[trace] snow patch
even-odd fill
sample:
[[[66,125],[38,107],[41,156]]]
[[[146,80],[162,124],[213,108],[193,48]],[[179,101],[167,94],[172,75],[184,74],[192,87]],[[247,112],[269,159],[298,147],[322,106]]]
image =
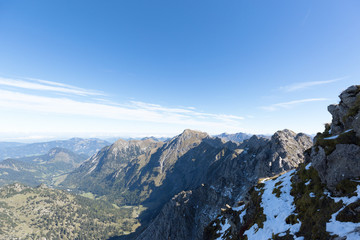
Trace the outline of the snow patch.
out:
[[[332,140],[338,138],[339,135],[335,135],[330,137],[324,138],[324,140]]]
[[[295,236],[295,233],[299,231],[301,224],[300,222],[293,225],[289,224],[286,224],[286,219],[289,215],[294,214],[295,206],[293,202],[294,198],[290,195],[291,187],[291,175],[296,171],[293,170],[286,173],[274,180],[266,181],[264,188],[264,192],[262,196],[261,207],[263,208],[263,212],[266,217],[266,220],[263,224],[263,228],[259,228],[257,224],[254,224],[249,230],[245,231],[244,235],[247,235],[248,239],[271,239],[273,234],[280,234],[284,233],[289,230],[289,233]],[[275,187],[276,182],[277,184],[279,182],[282,181],[281,185],[282,187],[281,189],[282,193],[278,199],[272,192]],[[296,239],[303,239],[301,238],[295,238]]]
[[[358,185],[356,190],[357,196],[349,197],[351,198],[345,197],[331,197],[329,193],[328,196],[333,199],[337,202],[341,201],[345,204],[344,205],[340,210],[332,215],[331,220],[327,223],[326,224],[326,230],[332,234],[335,234],[341,236],[339,237],[344,237],[348,240],[356,240],[360,239],[360,223],[346,222],[341,222],[336,220],[337,215],[348,205],[357,201],[360,199],[360,185]]]
[[[227,218],[225,221],[225,224],[220,224],[221,228],[220,232],[219,233],[221,234],[220,237],[217,238],[217,240],[219,240],[223,239],[225,231],[230,228],[230,223],[229,225]]]
[[[338,135],[336,135],[329,137],[323,139],[325,140],[331,140],[335,139],[339,137],[339,135],[346,133],[347,133],[353,130],[354,129],[349,129],[347,130],[342,133]]]

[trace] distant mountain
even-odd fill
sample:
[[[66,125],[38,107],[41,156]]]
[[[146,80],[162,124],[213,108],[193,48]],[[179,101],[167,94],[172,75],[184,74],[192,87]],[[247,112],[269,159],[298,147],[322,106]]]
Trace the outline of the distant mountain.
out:
[[[16,147],[26,145],[25,143],[11,142],[0,142],[0,151],[5,148],[14,147]]]
[[[223,139],[225,141],[229,141],[238,142],[238,143],[242,142],[247,139],[251,138],[253,135],[248,134],[239,132],[241,133],[230,134],[226,133],[224,133],[217,135],[213,136],[216,137]]]
[[[41,183],[45,183],[48,185],[54,184],[57,177],[62,177],[60,176],[73,170],[86,160],[87,156],[84,154],[77,154],[62,148],[53,148],[46,154],[38,156],[27,157],[15,159],[7,159],[0,162],[0,186],[11,183],[18,182],[32,186],[38,185]]]
[[[140,140],[144,140],[151,139],[155,141],[158,141],[161,142],[159,141],[166,142],[170,140],[170,138],[163,137],[157,138],[152,136],[150,137],[145,137],[140,139]]]
[[[119,207],[107,202],[100,200],[95,200],[71,194],[64,191],[52,189],[42,185],[35,188],[28,187],[18,183],[6,186],[0,188],[0,239],[102,239],[106,239],[115,235],[121,235],[131,233],[139,224],[136,218],[142,207]]]
[[[29,156],[40,155],[45,154],[51,149],[57,147],[67,149],[75,153],[80,154],[84,154],[89,157],[104,147],[110,145],[110,143],[106,141],[98,139],[89,139],[73,138],[68,140],[61,140],[45,142],[28,144],[10,143],[4,143],[0,144],[0,157],[0,161],[7,158],[17,158]],[[2,145],[5,147],[1,147]]]

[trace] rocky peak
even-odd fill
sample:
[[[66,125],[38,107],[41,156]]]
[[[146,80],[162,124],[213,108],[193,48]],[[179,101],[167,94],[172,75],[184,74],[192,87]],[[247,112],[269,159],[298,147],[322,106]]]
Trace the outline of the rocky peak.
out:
[[[254,136],[244,142],[244,143],[239,146],[244,149],[244,154],[250,154],[250,157],[256,159],[259,164],[257,166],[257,176],[264,177],[279,173],[283,171],[287,171],[297,166],[305,160],[303,152],[312,147],[312,141],[310,137],[302,133],[297,134],[291,130],[285,129],[284,130],[278,131],[269,139],[261,137]],[[242,157],[249,158],[243,155]]]
[[[127,141],[122,139],[117,140],[114,144],[110,146],[110,151],[115,155],[121,152],[122,153],[129,151],[134,151],[138,150],[143,152],[162,144],[162,142],[159,142],[154,140],[150,138],[143,140],[131,140]]]
[[[175,139],[177,139],[181,141],[200,141],[205,138],[210,136],[207,133],[199,131],[189,129],[185,129],[181,134],[175,137]]]
[[[296,135],[296,133],[291,130],[287,129],[283,129],[285,130],[280,130],[274,133],[274,134],[271,138],[271,139],[284,138],[294,138]]]
[[[186,153],[191,149],[199,145],[205,138],[209,138],[208,133],[186,129],[181,134],[174,137],[169,142],[165,144],[162,151],[162,155],[159,162],[160,164],[160,171],[163,172],[169,167],[173,165],[177,159]]]

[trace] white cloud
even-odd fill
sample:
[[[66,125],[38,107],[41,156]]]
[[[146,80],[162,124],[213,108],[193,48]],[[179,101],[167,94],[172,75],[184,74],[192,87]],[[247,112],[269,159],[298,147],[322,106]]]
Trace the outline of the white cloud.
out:
[[[97,91],[84,89],[73,86],[60,83],[36,79],[28,78],[27,80],[23,80],[4,78],[0,77],[0,86],[5,86],[18,88],[31,90],[48,91],[60,93],[72,94],[77,95],[84,96],[105,95],[102,93]]]
[[[347,76],[343,77],[329,80],[321,81],[317,81],[303,82],[297,83],[290,85],[282,87],[280,87],[280,90],[282,90],[286,92],[291,92],[307,88],[314,86],[321,85],[323,85],[339,81],[349,78],[350,77]]]
[[[314,102],[319,101],[325,101],[329,99],[323,98],[311,98],[309,99],[305,99],[292,101],[280,103],[273,104],[268,106],[266,106],[260,107],[264,110],[269,111],[274,111],[282,109],[288,109],[292,108],[297,105],[304,103]]]
[[[159,134],[170,135],[181,132],[185,128],[197,129],[211,133],[225,130],[233,132],[241,131],[243,117],[225,114],[204,113],[191,106],[171,107],[137,101],[122,103],[115,102],[103,93],[96,91],[84,89],[61,83],[29,78],[23,80],[4,78],[0,78],[0,110],[4,114],[0,120],[0,130],[3,140],[6,132],[8,139],[18,136],[23,139],[30,136],[44,136],[48,134],[52,136],[69,135],[99,134],[124,134],[130,136],[137,134]]]
[[[92,102],[75,100],[68,98],[52,97],[40,96],[5,90],[0,90],[0,109],[15,110],[19,110],[25,114],[27,112],[39,112],[53,114],[78,115],[107,119],[138,121],[172,124],[205,126],[217,126],[221,124],[227,124],[238,125],[242,117],[232,115],[216,114],[202,113],[187,109],[163,107],[159,105],[133,101],[128,104],[118,105],[114,105],[102,102]]]

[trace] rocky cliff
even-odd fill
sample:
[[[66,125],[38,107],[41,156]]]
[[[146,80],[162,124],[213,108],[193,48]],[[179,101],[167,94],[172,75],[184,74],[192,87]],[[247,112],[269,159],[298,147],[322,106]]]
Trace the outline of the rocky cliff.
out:
[[[330,125],[327,125],[325,131],[317,134],[315,146],[311,152],[311,157],[314,167],[318,172],[321,179],[330,189],[334,190],[334,186],[342,180],[357,177],[360,172],[360,90],[360,86],[351,86],[340,94],[340,103],[336,105],[330,105],[328,109],[332,116],[332,121]]]
[[[233,205],[224,205],[219,215],[207,225],[204,231],[203,239],[345,239],[360,239],[360,176],[359,127],[359,120],[360,86],[351,86],[340,95],[340,104],[332,105],[328,108],[333,117],[331,124],[327,124],[323,133],[318,133],[313,147],[305,152],[306,164],[300,164],[300,167],[273,178],[260,181],[248,192],[242,200]]]

